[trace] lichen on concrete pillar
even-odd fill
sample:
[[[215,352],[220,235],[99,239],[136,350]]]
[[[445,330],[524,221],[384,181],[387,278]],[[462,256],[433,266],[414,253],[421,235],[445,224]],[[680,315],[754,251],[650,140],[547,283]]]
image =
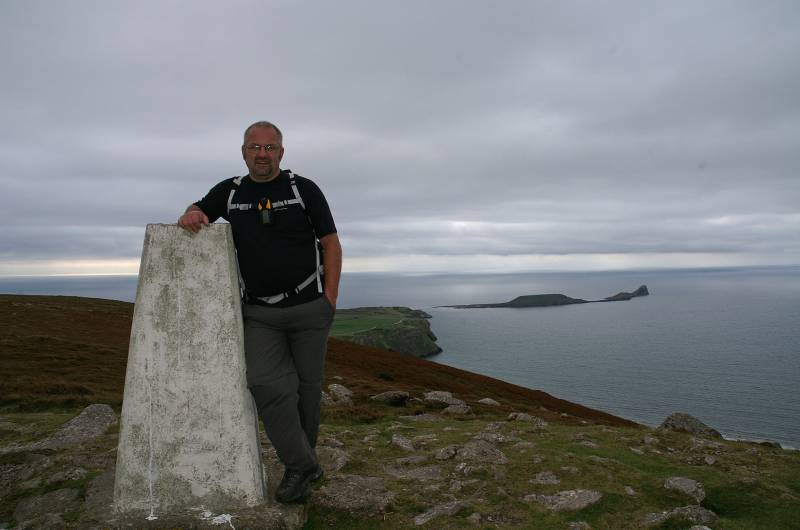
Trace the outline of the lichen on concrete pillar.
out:
[[[174,225],[147,225],[141,262],[128,357],[114,491],[114,508],[119,512],[141,512],[156,518],[160,511],[202,507],[221,510],[265,502],[265,480],[261,460],[256,411],[246,383],[243,333],[237,267],[230,225],[213,223],[194,235]]]

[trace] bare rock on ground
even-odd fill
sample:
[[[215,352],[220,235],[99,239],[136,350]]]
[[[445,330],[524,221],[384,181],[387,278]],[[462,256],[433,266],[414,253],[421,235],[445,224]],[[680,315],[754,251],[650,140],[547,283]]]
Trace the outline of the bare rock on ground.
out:
[[[714,456],[708,455],[693,455],[688,457],[685,461],[688,465],[703,466],[711,466],[716,464],[717,460]]]
[[[442,414],[454,416],[466,415],[472,413],[471,407],[465,404],[456,404],[447,406],[442,412]]]
[[[37,454],[30,454],[27,462],[16,464],[6,464],[0,465],[0,499],[11,493],[12,486],[18,486],[41,472],[48,467],[52,465],[53,461],[51,457]]]
[[[326,392],[322,390],[321,395],[321,404],[325,406],[331,406],[336,404],[335,400]]]
[[[394,463],[398,466],[409,467],[416,466],[427,460],[429,458],[425,455],[413,455],[405,457],[397,458]]]
[[[715,525],[718,521],[718,516],[713,512],[700,506],[694,505],[672,509],[668,511],[651,513],[647,514],[642,520],[642,525],[646,527],[657,526],[671,519],[684,520],[696,525]]]
[[[393,406],[405,406],[410,396],[407,391],[391,390],[373,396],[369,399]]]
[[[401,419],[420,422],[432,422],[441,421],[445,418],[438,414],[434,414],[424,413],[425,414],[420,414],[408,416],[400,416]]]
[[[436,452],[435,457],[438,460],[447,460],[451,459],[455,457],[458,451],[459,447],[458,445],[449,445],[440,449]]]
[[[494,443],[502,443],[517,442],[521,440],[519,437],[512,435],[506,435],[502,433],[496,432],[481,432],[474,436],[473,439],[482,439],[489,442]]]
[[[338,448],[343,448],[345,444],[336,438],[331,436],[327,436],[319,439],[318,445],[323,447]]]
[[[415,467],[389,467],[385,468],[386,472],[396,478],[407,480],[422,481],[424,482],[438,480],[442,478],[441,468],[436,465],[427,465],[429,466]]]
[[[60,489],[44,494],[25,498],[18,503],[14,512],[14,517],[18,523],[19,528],[60,528],[64,527],[63,514],[67,512],[76,511],[82,506],[79,498],[80,492],[76,489]]]
[[[78,523],[78,528],[103,528],[107,526],[107,518],[109,514],[113,513],[113,495],[115,476],[115,467],[113,466],[96,477],[88,484],[85,495],[84,510],[81,514]]]
[[[701,502],[705,499],[706,493],[703,484],[687,477],[671,477],[665,480],[664,487],[667,489],[680,492],[689,496],[699,504]]]
[[[321,465],[324,471],[329,472],[336,472],[343,468],[350,460],[350,455],[345,451],[343,449],[331,447],[317,447],[316,451]]]
[[[653,436],[647,435],[645,435],[642,439],[642,443],[645,445],[651,445],[649,446],[657,445],[661,442],[660,441],[659,439]]]
[[[384,512],[396,495],[392,492],[387,490],[381,478],[356,475],[345,475],[329,480],[329,482],[313,495],[312,502],[324,507],[335,509],[374,514]]]
[[[464,487],[475,483],[480,481],[477,479],[459,480],[451,480],[449,487],[449,493],[457,493],[461,491]]]
[[[486,397],[488,398],[479,399],[478,403],[491,406],[500,406],[499,402],[491,398]]]
[[[495,464],[506,464],[508,460],[505,454],[488,441],[478,439],[474,439],[469,441],[457,450],[457,458],[477,462]]]
[[[431,443],[438,441],[438,434],[424,434],[422,435],[418,435],[413,437],[412,442],[415,447],[426,446]]]
[[[328,386],[330,392],[332,397],[335,401],[337,405],[351,405],[353,404],[352,400],[353,392],[349,389],[342,385],[337,383],[333,383]]]
[[[57,472],[49,476],[46,480],[46,484],[54,484],[56,483],[82,479],[88,474],[87,470],[81,467],[76,467],[63,471]]]
[[[442,408],[452,405],[465,405],[464,401],[453,397],[451,393],[446,391],[431,391],[423,394],[423,400],[426,405]]]
[[[681,432],[686,432],[695,435],[713,438],[722,438],[720,433],[702,422],[698,419],[686,413],[673,413],[665,419],[659,427],[659,429]]]
[[[117,415],[110,406],[105,404],[92,404],[87,407],[77,416],[66,423],[52,436],[43,440],[27,444],[9,446],[0,450],[0,454],[11,452],[49,450],[59,450],[81,444],[104,434],[108,428],[117,423]]]
[[[559,492],[554,495],[531,494],[524,497],[526,501],[539,503],[551,510],[555,512],[580,510],[596,503],[602,499],[602,493],[592,490],[568,490]]]
[[[711,451],[715,454],[722,454],[724,447],[721,443],[710,440],[705,439],[696,437],[691,437],[690,443],[689,450],[694,451]]]
[[[85,505],[86,511],[95,511],[99,513],[110,510],[113,502],[113,494],[115,478],[115,468],[112,467],[93,479],[89,484],[86,491]]]
[[[530,481],[531,483],[545,485],[559,484],[560,480],[554,472],[548,471],[544,471],[536,474]]]
[[[547,426],[547,423],[541,418],[525,413],[518,412],[514,412],[509,414],[508,421],[518,421],[531,423],[537,427],[543,428]]]
[[[414,451],[415,449],[412,441],[406,437],[396,433],[392,435],[391,444],[396,446],[404,450],[409,451]]]
[[[419,515],[414,518],[414,524],[418,526],[423,525],[440,516],[453,516],[463,509],[467,508],[469,504],[463,501],[456,500],[448,503],[436,506]]]

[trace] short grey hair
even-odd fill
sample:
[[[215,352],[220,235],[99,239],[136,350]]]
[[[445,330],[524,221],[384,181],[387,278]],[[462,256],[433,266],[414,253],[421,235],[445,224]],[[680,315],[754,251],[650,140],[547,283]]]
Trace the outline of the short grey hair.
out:
[[[259,121],[252,124],[245,130],[243,138],[243,145],[247,142],[247,138],[251,130],[255,128],[272,128],[276,133],[278,138],[282,146],[282,133],[278,127],[272,123],[268,121]]]

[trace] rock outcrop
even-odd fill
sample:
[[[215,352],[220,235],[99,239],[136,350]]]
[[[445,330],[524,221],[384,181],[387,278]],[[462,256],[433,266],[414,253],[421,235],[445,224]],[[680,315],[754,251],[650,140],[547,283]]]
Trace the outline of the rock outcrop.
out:
[[[684,413],[673,413],[665,419],[658,429],[689,433],[697,436],[701,436],[711,438],[722,438],[721,434],[717,431],[691,415]]]
[[[645,516],[642,521],[642,526],[647,527],[658,526],[663,524],[668,520],[679,520],[687,521],[692,524],[701,525],[715,525],[718,521],[718,516],[713,512],[700,506],[694,505],[681,507],[666,511],[650,513]]]
[[[648,296],[649,292],[647,286],[643,285],[632,292],[621,292],[609,297],[605,298],[604,301],[626,301],[631,299],[635,297]]]
[[[14,445],[0,448],[0,454],[13,452],[51,450],[55,451],[82,444],[103,434],[118,421],[116,413],[108,404],[93,404],[88,406],[77,416],[70,420],[49,438],[28,444]]]
[[[703,484],[687,477],[671,477],[665,480],[664,487],[667,489],[680,492],[692,498],[698,504],[702,502],[706,497],[706,493]]]
[[[434,507],[424,513],[419,515],[414,518],[414,524],[418,526],[424,525],[433,519],[440,516],[453,516],[463,509],[467,508],[469,504],[463,501],[451,501],[451,502]]]
[[[434,407],[445,408],[449,406],[456,405],[462,406],[467,404],[464,401],[453,397],[452,393],[445,391],[431,391],[423,394],[423,400],[425,404]]]
[[[371,400],[394,406],[405,406],[410,396],[408,392],[396,390],[391,390],[370,397]]]
[[[352,397],[354,393],[349,389],[342,385],[337,383],[333,383],[328,386],[330,394],[334,401],[335,405],[344,405],[348,406],[353,405]]]
[[[582,509],[597,503],[603,498],[600,492],[592,490],[568,490],[559,492],[554,495],[532,494],[523,497],[526,501],[539,503],[551,510],[556,512],[565,511],[573,511]]]
[[[375,514],[384,512],[395,497],[395,493],[387,490],[383,480],[377,477],[354,475],[344,475],[330,480],[327,484],[321,487],[314,497],[314,502],[319,505],[328,508],[344,510],[351,512],[363,512],[369,514]]]

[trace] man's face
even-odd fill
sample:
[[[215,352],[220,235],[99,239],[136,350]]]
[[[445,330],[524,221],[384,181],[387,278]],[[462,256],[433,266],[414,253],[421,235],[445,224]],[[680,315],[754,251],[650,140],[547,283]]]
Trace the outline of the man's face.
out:
[[[275,130],[270,127],[257,127],[250,130],[242,150],[243,157],[249,170],[250,177],[255,181],[263,182],[270,181],[277,177],[280,171],[279,165],[284,152],[283,148]]]

